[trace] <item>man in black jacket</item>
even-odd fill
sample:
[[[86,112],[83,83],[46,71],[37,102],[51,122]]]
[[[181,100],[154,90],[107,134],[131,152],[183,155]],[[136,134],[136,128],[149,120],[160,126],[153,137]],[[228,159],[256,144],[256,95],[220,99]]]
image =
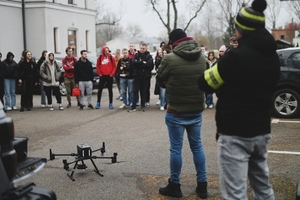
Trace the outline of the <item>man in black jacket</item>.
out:
[[[271,135],[270,120],[271,102],[274,91],[279,78],[280,68],[279,60],[276,50],[277,47],[273,37],[265,28],[265,17],[263,13],[267,6],[266,0],[254,0],[251,7],[243,7],[235,18],[236,34],[240,44],[239,48],[233,49],[223,56],[217,65],[205,71],[204,75],[200,76],[198,82],[200,89],[206,92],[216,92],[218,99],[216,110],[216,118],[218,145],[218,159],[219,163],[221,191],[223,199],[246,199],[247,177],[248,177],[256,199],[273,200],[274,196],[272,188],[269,182],[269,171],[267,163],[268,145]]]
[[[145,112],[146,94],[149,83],[151,76],[151,71],[154,67],[153,63],[153,59],[151,55],[147,50],[147,46],[144,42],[140,47],[140,51],[137,51],[139,52],[135,54],[133,61],[132,59],[132,65],[134,70],[133,73],[134,78],[133,83],[133,100],[132,105],[128,112],[131,112],[136,111],[136,104],[138,100],[138,94],[140,91],[141,101],[141,107],[143,112]]]
[[[93,68],[91,63],[87,58],[87,51],[82,49],[81,54],[81,58],[76,62],[74,66],[74,70],[75,86],[79,88],[81,92],[80,97],[80,110],[83,110],[84,106],[84,96],[85,90],[87,94],[88,108],[90,109],[94,109],[93,105],[91,103],[92,99],[93,81]]]
[[[4,99],[3,101],[4,91],[4,82],[3,69],[4,67],[2,61],[1,63],[2,58],[2,54],[0,51],[0,100],[4,106]]]

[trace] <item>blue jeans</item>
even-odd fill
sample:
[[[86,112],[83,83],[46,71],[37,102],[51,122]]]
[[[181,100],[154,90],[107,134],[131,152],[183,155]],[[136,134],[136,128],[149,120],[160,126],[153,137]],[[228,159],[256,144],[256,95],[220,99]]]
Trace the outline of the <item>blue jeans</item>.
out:
[[[160,102],[160,107],[163,107],[165,105],[166,101],[166,88],[164,88],[160,87],[160,92],[159,96]]]
[[[16,80],[14,79],[4,79],[4,84],[5,100],[5,108],[16,106],[16,99],[15,90]]]
[[[200,138],[201,133],[202,121],[202,113],[186,114],[177,114],[166,112],[165,118],[165,122],[168,128],[170,144],[170,173],[171,171],[170,181],[174,183],[180,183],[180,176],[182,164],[182,148],[184,132],[186,129],[190,148],[193,154],[193,159],[196,170],[197,176],[197,182],[204,182],[207,180],[206,171],[206,160],[204,150],[202,146],[201,137]]]
[[[270,140],[270,134],[262,135],[251,138],[246,138],[235,136],[224,135],[220,134],[218,141],[218,159],[220,175],[220,182],[222,198],[223,200],[232,199],[247,200],[246,189],[247,191],[247,176],[253,190],[255,199],[274,200],[274,194],[271,186],[269,182],[269,171],[267,161],[268,152],[267,147]]]
[[[206,102],[205,103],[209,106],[210,105],[214,105],[213,100],[213,94],[209,94],[205,93],[206,98]]]
[[[40,78],[39,81],[40,85],[41,99],[41,103],[42,105],[46,105],[46,95],[44,89],[43,83],[43,79]]]
[[[123,103],[126,105],[130,105],[132,103],[133,99],[133,89],[132,91],[133,85],[133,79],[128,79],[120,77],[120,84],[121,96],[123,99]]]

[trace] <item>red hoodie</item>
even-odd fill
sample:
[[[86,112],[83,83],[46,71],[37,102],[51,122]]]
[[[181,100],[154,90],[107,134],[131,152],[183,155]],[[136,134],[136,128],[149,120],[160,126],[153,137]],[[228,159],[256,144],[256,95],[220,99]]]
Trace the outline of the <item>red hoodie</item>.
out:
[[[74,68],[75,62],[78,60],[73,56],[69,58],[67,55],[66,57],[62,59],[62,65],[64,69],[65,73],[64,71],[64,76],[71,79],[72,78],[74,78]]]
[[[115,57],[110,55],[110,54],[105,55],[105,49],[109,47],[106,46],[103,46],[102,49],[102,53],[101,58],[100,60],[100,56],[98,56],[97,61],[96,67],[98,75],[101,76],[114,76],[115,73],[117,68],[116,66],[116,62]]]

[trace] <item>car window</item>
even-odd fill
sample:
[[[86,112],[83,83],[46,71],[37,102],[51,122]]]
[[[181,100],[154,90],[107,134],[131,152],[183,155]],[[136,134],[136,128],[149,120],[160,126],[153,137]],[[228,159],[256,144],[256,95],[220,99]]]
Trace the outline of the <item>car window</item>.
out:
[[[281,52],[278,52],[279,62],[280,60],[280,66],[284,66],[285,65],[283,56]]]
[[[300,69],[300,52],[296,52],[298,53],[294,53],[288,60],[288,66],[292,68]]]

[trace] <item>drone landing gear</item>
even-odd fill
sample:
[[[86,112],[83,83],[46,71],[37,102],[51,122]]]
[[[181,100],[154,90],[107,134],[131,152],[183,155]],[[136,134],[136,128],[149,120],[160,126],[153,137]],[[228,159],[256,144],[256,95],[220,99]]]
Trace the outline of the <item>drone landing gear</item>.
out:
[[[105,152],[105,144],[103,141],[103,145],[102,148],[92,151],[90,147],[91,146],[81,144],[77,146],[77,154],[73,153],[69,154],[53,154],[50,148],[50,160],[54,160],[55,158],[55,156],[76,156],[75,161],[70,162],[68,163],[66,159],[63,160],[64,168],[65,170],[69,170],[69,165],[75,163],[73,169],[71,173],[67,173],[68,177],[73,181],[75,181],[75,178],[74,180],[73,175],[75,171],[75,169],[86,169],[87,167],[84,162],[84,160],[90,160],[92,163],[94,167],[94,171],[100,176],[103,177],[103,173],[102,175],[95,164],[93,159],[111,159],[112,163],[116,163],[117,161],[117,153],[114,153],[113,156],[109,157],[105,157],[101,156],[102,157],[92,156],[92,152],[101,151],[102,156]],[[77,163],[80,162],[82,163]]]
[[[73,175],[74,173],[76,168],[79,169],[86,169],[87,167],[84,162],[83,159],[78,159],[74,161],[75,163],[75,164],[71,173],[67,173],[67,176],[73,181],[75,181],[75,178],[74,180]],[[92,163],[94,167],[94,172],[96,172],[99,176],[103,177],[103,174],[101,174],[94,162],[92,157],[91,159],[90,157],[90,160]],[[69,166],[68,165],[72,163],[67,163],[65,159],[63,162],[64,163],[64,167],[67,171],[69,168]],[[81,162],[81,164],[80,164],[77,162]]]

